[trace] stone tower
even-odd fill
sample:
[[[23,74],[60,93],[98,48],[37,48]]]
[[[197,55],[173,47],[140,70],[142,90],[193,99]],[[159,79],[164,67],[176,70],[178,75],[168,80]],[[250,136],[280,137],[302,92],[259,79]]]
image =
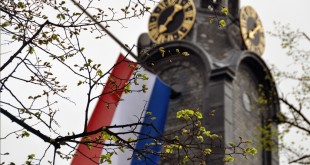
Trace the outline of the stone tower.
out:
[[[223,136],[223,142],[226,144],[232,141],[238,141],[239,137],[253,140],[259,150],[256,156],[247,160],[240,159],[235,164],[250,165],[278,165],[278,157],[276,149],[270,151],[270,147],[263,142],[262,137],[270,138],[259,129],[264,128],[268,133],[277,131],[276,117],[279,110],[279,105],[275,85],[272,80],[272,76],[267,66],[260,56],[255,53],[248,51],[243,40],[240,28],[239,13],[240,9],[238,0],[194,0],[196,11],[196,16],[194,25],[186,36],[180,40],[176,40],[154,44],[148,34],[141,34],[138,42],[139,52],[141,52],[139,57],[145,66],[160,76],[162,80],[170,85],[174,91],[171,97],[165,130],[169,132],[178,126],[175,115],[178,110],[187,108],[200,110],[206,117],[204,123],[206,127],[214,132]],[[168,52],[173,55],[176,49],[187,52],[191,55],[185,58],[182,56],[175,56],[167,54],[163,58],[159,50],[161,46]],[[211,164],[225,164],[221,161],[225,154],[224,150],[219,150],[217,156],[210,158]],[[223,20],[228,24],[224,27],[219,27],[217,20]],[[220,11],[224,7],[228,9],[230,14],[226,15]],[[213,117],[207,117],[212,112],[216,112]],[[271,139],[277,145],[276,137]],[[141,50],[148,50],[146,55]],[[216,19],[213,22],[209,19]]]

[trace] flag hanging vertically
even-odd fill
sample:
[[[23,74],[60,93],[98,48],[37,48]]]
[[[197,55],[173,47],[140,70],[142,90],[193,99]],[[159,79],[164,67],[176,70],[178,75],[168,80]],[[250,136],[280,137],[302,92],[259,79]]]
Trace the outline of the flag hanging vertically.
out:
[[[90,119],[87,127],[87,131],[93,131],[103,126],[122,125],[136,123],[140,120],[145,123],[152,123],[158,131],[163,132],[165,123],[170,93],[170,88],[153,74],[142,69],[138,73],[142,75],[146,74],[149,80],[143,80],[143,77],[136,82],[136,85],[131,85],[131,91],[141,90],[143,88],[149,88],[144,92],[130,92],[126,94],[122,91],[132,77],[135,70],[136,64],[126,59],[124,56],[120,55],[108,81],[98,101],[94,111]],[[100,155],[106,153],[105,146],[97,145],[89,149],[86,145],[80,144],[77,149],[76,154],[78,155],[73,158],[71,165],[86,165],[99,164]],[[147,154],[147,159],[143,159],[139,160],[132,156],[133,153],[131,149],[126,149],[125,152],[117,151],[117,154],[114,154],[111,159],[113,164],[125,165],[128,164],[154,164],[160,160],[158,154]],[[140,139],[134,148],[138,149],[144,149],[146,143],[151,143],[153,139],[143,137],[143,135],[147,135],[151,137],[157,137],[161,135],[151,127],[144,126],[140,126],[134,129],[142,134],[137,137],[133,137],[134,135],[130,133],[125,134],[120,136],[124,139],[133,138]],[[159,153],[161,149],[160,147],[156,145],[150,148],[154,153]],[[130,131],[129,128],[117,129],[113,129],[113,131],[123,132]],[[99,136],[100,134],[89,136],[92,140]],[[147,111],[153,118],[145,117]]]

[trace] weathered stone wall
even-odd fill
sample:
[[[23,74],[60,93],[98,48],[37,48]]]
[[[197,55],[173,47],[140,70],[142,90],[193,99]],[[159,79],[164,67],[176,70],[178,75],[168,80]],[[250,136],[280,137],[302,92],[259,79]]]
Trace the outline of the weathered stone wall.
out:
[[[238,141],[239,136],[244,139],[253,140],[253,145],[257,148],[262,148],[258,138],[261,138],[261,132],[258,130],[261,126],[262,121],[261,110],[257,102],[259,96],[258,87],[259,83],[255,74],[249,67],[244,64],[241,64],[237,72],[236,77],[233,83],[233,105],[232,112],[233,118],[233,140]],[[240,164],[240,160],[243,165],[255,165],[262,164],[262,159],[263,157],[261,149],[258,149],[258,154],[254,156],[250,156],[247,160],[242,157],[240,155],[238,159],[235,164]]]

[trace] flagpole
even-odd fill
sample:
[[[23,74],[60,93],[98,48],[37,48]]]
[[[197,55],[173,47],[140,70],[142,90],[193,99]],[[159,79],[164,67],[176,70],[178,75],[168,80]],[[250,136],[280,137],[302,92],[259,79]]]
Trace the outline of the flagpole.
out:
[[[99,23],[98,22],[98,26],[104,31],[115,41],[124,49],[137,61],[138,61],[138,59],[137,55],[136,55],[127,47],[118,39],[109,31],[103,26]],[[79,7],[79,9],[86,13],[86,14],[90,19],[96,23],[97,23],[96,19],[93,18],[79,3],[74,0],[71,0],[75,5]]]

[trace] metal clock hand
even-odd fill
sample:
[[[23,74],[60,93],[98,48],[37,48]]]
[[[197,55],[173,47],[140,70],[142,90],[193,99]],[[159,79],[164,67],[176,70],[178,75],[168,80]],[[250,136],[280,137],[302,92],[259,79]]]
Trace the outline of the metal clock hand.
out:
[[[261,29],[261,26],[259,25],[257,25],[254,29],[249,31],[249,37],[250,39],[254,39],[254,35],[258,32],[257,31]]]
[[[179,11],[183,9],[183,7],[181,5],[177,4],[175,6],[174,4],[174,9],[170,16],[169,16],[163,25],[160,25],[159,30],[159,32],[160,34],[165,32],[167,29],[166,25],[167,26],[172,20],[173,22],[173,18],[175,14],[179,12]]]

